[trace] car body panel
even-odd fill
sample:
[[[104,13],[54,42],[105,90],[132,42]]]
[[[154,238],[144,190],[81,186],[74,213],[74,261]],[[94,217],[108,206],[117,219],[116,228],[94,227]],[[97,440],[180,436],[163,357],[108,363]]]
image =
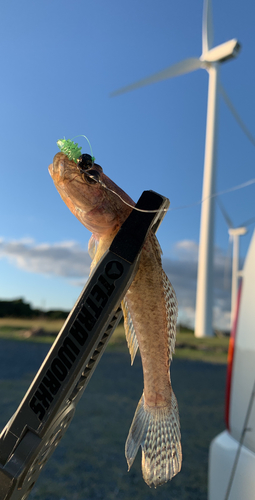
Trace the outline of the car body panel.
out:
[[[208,500],[225,500],[226,493],[235,460],[240,451],[229,496],[228,500],[254,500],[255,496],[255,400],[254,396],[255,384],[255,231],[254,231],[242,272],[242,285],[239,305],[236,312],[236,330],[232,374],[230,388],[229,407],[226,412],[229,416],[228,429],[216,437],[210,445],[209,460]],[[239,445],[244,431],[244,437],[240,450]]]
[[[228,431],[224,431],[215,438],[210,445],[209,458],[209,491],[208,500],[225,500],[227,490],[239,444],[238,441],[231,437]],[[229,496],[229,500],[253,500],[255,496],[255,454],[249,450],[244,446],[242,446]]]
[[[231,390],[230,399],[230,409],[229,416],[230,432],[232,436],[238,440],[240,439],[255,381],[255,231],[252,240],[250,244],[243,271],[243,278],[240,303],[237,326]],[[255,406],[253,403],[249,419],[248,426],[251,430],[245,434],[244,443],[249,449],[255,453]]]

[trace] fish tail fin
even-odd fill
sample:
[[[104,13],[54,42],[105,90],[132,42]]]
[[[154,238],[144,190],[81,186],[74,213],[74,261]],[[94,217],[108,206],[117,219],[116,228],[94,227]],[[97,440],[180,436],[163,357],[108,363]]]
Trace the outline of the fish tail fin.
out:
[[[142,471],[144,480],[150,487],[160,485],[172,479],[181,469],[182,455],[179,415],[177,401],[173,392],[170,407],[156,407],[154,408],[146,406],[144,402],[144,395],[139,401],[129,433],[126,443],[125,452],[129,471],[133,463],[140,445],[142,449]]]

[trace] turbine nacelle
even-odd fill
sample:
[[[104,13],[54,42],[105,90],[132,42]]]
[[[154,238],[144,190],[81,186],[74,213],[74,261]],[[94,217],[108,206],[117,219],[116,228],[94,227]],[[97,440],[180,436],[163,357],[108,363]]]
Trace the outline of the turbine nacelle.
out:
[[[231,237],[235,236],[239,236],[244,235],[247,233],[247,228],[243,226],[244,227],[230,228],[229,228],[228,232]]]
[[[229,41],[219,45],[202,54],[201,58],[200,56],[200,61],[207,63],[218,62],[224,62],[228,60],[237,56],[241,48],[241,46],[237,39],[233,39]]]

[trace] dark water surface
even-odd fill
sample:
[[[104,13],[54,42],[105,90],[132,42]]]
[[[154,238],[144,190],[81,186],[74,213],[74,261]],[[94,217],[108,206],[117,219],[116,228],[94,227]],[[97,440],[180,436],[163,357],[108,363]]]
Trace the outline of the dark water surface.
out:
[[[152,500],[207,500],[207,482],[208,448],[211,439],[224,428],[224,405],[226,366],[214,364],[176,360],[172,361],[171,374],[173,386],[179,405],[181,424],[183,455],[182,471],[169,483],[156,489],[151,489],[143,482],[140,464],[141,456],[140,452],[128,474],[124,453],[125,442],[134,413],[143,388],[141,364],[139,355],[131,368],[129,354],[105,352],[82,398],[77,407],[75,416],[67,432],[44,469],[29,497],[35,500],[90,500],[95,499]],[[2,429],[17,407],[49,349],[50,345],[0,340],[0,425]]]

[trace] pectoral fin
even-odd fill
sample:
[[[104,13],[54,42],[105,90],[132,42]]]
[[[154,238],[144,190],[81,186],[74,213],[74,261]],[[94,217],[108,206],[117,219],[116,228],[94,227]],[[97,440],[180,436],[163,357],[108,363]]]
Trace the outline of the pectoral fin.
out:
[[[123,312],[124,320],[124,326],[126,338],[131,358],[131,365],[133,364],[138,348],[138,343],[133,323],[131,315],[128,306],[127,300],[124,298],[121,304]]]
[[[93,233],[89,241],[88,246],[88,252],[92,260],[94,259],[98,246],[99,242],[98,241],[94,236]]]

